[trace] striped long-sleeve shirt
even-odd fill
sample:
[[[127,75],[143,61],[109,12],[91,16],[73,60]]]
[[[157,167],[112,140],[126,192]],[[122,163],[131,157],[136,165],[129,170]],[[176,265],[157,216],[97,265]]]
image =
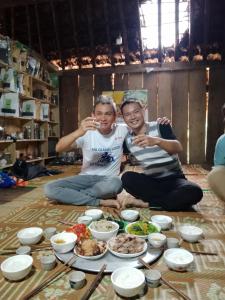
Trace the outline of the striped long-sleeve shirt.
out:
[[[167,152],[158,146],[157,145],[153,146],[149,146],[144,148],[136,145],[132,143],[132,139],[135,133],[129,132],[126,138],[126,145],[129,151],[137,160],[143,168],[145,174],[150,176],[159,178],[171,176],[181,176],[183,175],[180,162],[177,154],[172,155]],[[147,127],[146,135],[153,137],[160,137],[165,139],[172,140],[177,139],[173,133],[172,128],[168,125],[160,125],[156,122],[150,122],[146,123]]]

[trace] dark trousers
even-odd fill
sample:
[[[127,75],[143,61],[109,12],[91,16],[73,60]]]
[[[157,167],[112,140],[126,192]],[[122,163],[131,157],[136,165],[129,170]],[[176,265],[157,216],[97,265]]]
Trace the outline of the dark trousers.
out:
[[[203,193],[200,187],[196,184],[189,181],[183,176],[177,177],[157,178],[153,178],[150,176],[142,173],[130,172],[130,171],[123,174],[121,180],[122,178],[123,187],[125,190],[136,198],[142,199],[144,201],[149,203],[150,207],[160,207],[164,210],[171,211],[184,211],[188,209],[193,205],[199,202],[203,196]]]

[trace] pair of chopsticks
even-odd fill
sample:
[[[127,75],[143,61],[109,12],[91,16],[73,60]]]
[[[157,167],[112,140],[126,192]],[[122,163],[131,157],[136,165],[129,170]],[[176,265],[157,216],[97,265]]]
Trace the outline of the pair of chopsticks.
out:
[[[31,251],[36,251],[47,250],[51,250],[52,248],[50,244],[41,244],[39,245],[28,245],[31,247]],[[10,252],[15,253],[15,250],[19,248],[17,247],[9,247],[1,249],[0,248],[0,252]]]
[[[55,279],[60,275],[61,276],[62,276],[71,270],[70,268],[76,260],[78,256],[74,255],[66,262],[61,266],[60,266],[56,272],[52,274],[38,286],[25,295],[22,299],[24,300],[28,300],[29,299],[33,296],[37,294],[43,289],[47,286]]]
[[[211,252],[201,251],[197,251],[187,250],[194,254],[205,255],[218,255],[218,253],[216,252]]]
[[[190,298],[178,289],[175,287],[168,281],[162,277],[161,278],[161,282],[168,286],[169,287],[182,297],[183,299],[187,300],[191,300],[191,298]],[[139,258],[139,262],[145,266],[147,268],[151,270],[154,268],[152,268],[141,258]]]
[[[81,300],[85,300],[89,299],[92,294],[97,287],[101,280],[103,276],[104,272],[104,271],[106,268],[106,264],[104,264],[93,281],[90,286],[85,293],[81,298]]]

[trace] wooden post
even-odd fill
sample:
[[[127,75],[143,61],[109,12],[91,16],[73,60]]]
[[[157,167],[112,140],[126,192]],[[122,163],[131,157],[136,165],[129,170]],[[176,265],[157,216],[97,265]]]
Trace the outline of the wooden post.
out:
[[[193,47],[194,33],[194,16],[193,18],[194,14],[194,0],[190,0],[190,22],[189,39],[189,59],[191,62],[192,56]]]
[[[136,0],[136,11],[137,15],[138,29],[138,35],[139,45],[140,55],[141,63],[143,63],[143,49],[142,44],[141,29],[140,19],[139,8],[139,0]]]
[[[122,2],[121,0],[117,0],[119,13],[120,21],[122,29],[122,35],[124,47],[125,53],[125,60],[126,64],[129,64],[128,41],[127,37],[127,33],[124,17]]]
[[[75,21],[74,6],[74,2],[73,0],[69,0],[70,9],[70,13],[72,25],[73,37],[74,43],[76,50],[78,59],[78,63],[80,69],[81,68],[80,61],[80,54],[78,42],[76,27]]]
[[[36,23],[38,35],[39,47],[41,56],[44,56],[42,43],[41,34],[40,26],[39,17],[37,4],[37,0],[35,0],[35,11]]]
[[[31,33],[30,18],[29,7],[30,6],[26,5],[26,15],[27,23],[28,39],[28,45],[30,49],[32,46],[32,42]]]
[[[161,26],[162,22],[161,17],[161,0],[158,0],[158,42],[159,58],[159,62],[162,62],[162,48],[161,33],[162,29]]]
[[[92,22],[91,11],[90,4],[90,0],[87,0],[87,11],[88,27],[89,35],[90,39],[91,49],[91,54],[93,63],[93,67],[95,67],[95,48],[94,39]]]
[[[11,38],[14,39],[15,35],[15,24],[14,11],[14,7],[11,7]]]
[[[104,16],[106,29],[107,37],[107,41],[109,48],[109,54],[111,58],[111,65],[114,66],[114,61],[112,53],[112,47],[110,31],[109,26],[108,8],[107,4],[107,0],[101,0],[103,1],[104,11]]]
[[[57,48],[59,55],[62,65],[62,68],[65,69],[65,65],[64,61],[62,57],[62,54],[60,44],[58,30],[57,21],[56,16],[55,9],[54,5],[53,0],[50,0],[50,4],[52,13],[53,22],[55,34],[56,40]]]
[[[204,0],[204,5],[203,12],[204,10],[203,19],[203,44],[204,46],[203,53],[205,57],[208,54],[206,53],[208,42],[209,44],[209,29],[210,19],[210,15],[209,11],[210,9],[209,5],[209,0]]]
[[[176,47],[179,43],[179,0],[175,0],[175,45]]]

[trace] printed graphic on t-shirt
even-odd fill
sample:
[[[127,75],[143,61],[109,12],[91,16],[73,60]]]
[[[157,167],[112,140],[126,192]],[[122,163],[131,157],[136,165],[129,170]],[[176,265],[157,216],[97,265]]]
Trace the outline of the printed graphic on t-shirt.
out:
[[[115,159],[111,153],[109,152],[104,152],[102,153],[98,153],[98,157],[97,155],[95,162],[94,162],[89,165],[94,166],[105,166],[115,161]]]

